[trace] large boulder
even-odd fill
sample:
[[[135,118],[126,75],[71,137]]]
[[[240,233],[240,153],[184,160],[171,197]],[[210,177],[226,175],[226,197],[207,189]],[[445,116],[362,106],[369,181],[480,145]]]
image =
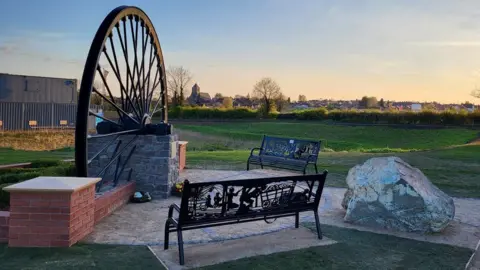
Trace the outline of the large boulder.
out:
[[[455,209],[453,199],[432,184],[420,170],[411,166],[398,157],[383,157],[368,159],[364,164],[353,167],[349,172],[346,180],[348,188],[341,205],[347,210],[344,220],[350,223],[373,227],[378,227],[402,231],[415,232],[440,232],[454,219]]]

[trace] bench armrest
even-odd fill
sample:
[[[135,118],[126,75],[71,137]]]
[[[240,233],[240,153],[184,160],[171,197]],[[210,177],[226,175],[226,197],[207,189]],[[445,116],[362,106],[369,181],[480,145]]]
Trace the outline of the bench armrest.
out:
[[[253,153],[255,150],[259,150],[259,151],[263,150],[263,148],[257,147],[256,148],[252,148],[251,151],[250,155],[253,155]]]
[[[177,204],[173,203],[175,204],[171,204],[169,208],[168,214],[168,218],[172,218],[173,214],[173,210],[176,210],[179,214],[180,212],[180,208]]]

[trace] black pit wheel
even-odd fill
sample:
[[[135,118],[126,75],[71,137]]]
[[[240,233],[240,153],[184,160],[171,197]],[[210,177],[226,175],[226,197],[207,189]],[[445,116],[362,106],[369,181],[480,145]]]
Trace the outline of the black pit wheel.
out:
[[[167,88],[165,74],[165,67],[159,41],[153,25],[148,16],[140,8],[129,6],[120,6],[110,12],[102,22],[92,42],[85,65],[80,87],[75,134],[75,163],[78,177],[101,177],[112,165],[116,164],[114,181],[118,181],[117,176],[123,173],[123,169],[132,155],[135,147],[131,147],[138,136],[149,134],[157,134],[164,130],[165,135],[169,134],[169,127],[167,123]],[[115,150],[104,167],[93,175],[89,175],[88,165],[110,147],[116,144]],[[101,138],[104,147],[100,147],[96,153],[88,155],[88,145],[91,140],[97,140]],[[93,101],[104,109],[106,115],[101,115],[91,106]],[[102,120],[91,130],[92,122],[89,126],[89,115]],[[120,135],[134,135],[127,143],[121,143]],[[159,120],[160,125],[152,125],[152,119],[155,114],[155,120]]]

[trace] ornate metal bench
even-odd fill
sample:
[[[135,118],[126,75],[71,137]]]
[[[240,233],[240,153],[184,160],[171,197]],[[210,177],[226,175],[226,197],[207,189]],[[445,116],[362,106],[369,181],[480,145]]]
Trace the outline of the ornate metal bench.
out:
[[[318,214],[318,208],[328,171],[321,174],[268,178],[197,183],[190,183],[187,179],[185,182],[180,205],[172,204],[169,209],[168,218],[165,224],[165,237],[164,248],[169,249],[169,233],[177,231],[180,264],[184,265],[183,237],[181,232],[188,230],[263,220],[267,223],[271,223],[278,218],[282,217],[295,216],[295,227],[299,228],[299,212],[312,211],[315,218],[318,238],[322,240],[322,236]]]
[[[260,165],[262,169],[265,167],[271,167],[301,171],[306,174],[307,165],[311,164],[314,165],[315,172],[318,173],[317,165],[316,164],[320,150],[321,142],[319,141],[311,141],[287,138],[264,136],[260,148],[253,148],[247,162],[247,170],[251,169],[249,164]],[[258,150],[258,154],[253,153]]]

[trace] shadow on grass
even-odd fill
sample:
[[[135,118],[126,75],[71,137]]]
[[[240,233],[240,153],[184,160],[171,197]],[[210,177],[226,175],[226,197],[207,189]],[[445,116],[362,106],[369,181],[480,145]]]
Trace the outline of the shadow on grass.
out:
[[[340,243],[327,246],[312,247],[310,248],[242,259],[221,264],[207,267],[201,269],[215,270],[220,269],[254,269],[261,270],[266,269],[354,269],[364,270],[377,269],[463,269],[473,251],[468,249],[401,238],[389,235],[378,234],[349,229],[323,225],[323,231],[325,236]],[[309,228],[314,230],[314,224],[304,224]]]
[[[162,265],[150,251],[146,246],[128,246],[106,245],[89,245],[79,244],[69,248],[9,248],[5,245],[0,245],[0,269],[10,270],[15,269],[55,270],[56,269],[154,269],[165,269]]]

